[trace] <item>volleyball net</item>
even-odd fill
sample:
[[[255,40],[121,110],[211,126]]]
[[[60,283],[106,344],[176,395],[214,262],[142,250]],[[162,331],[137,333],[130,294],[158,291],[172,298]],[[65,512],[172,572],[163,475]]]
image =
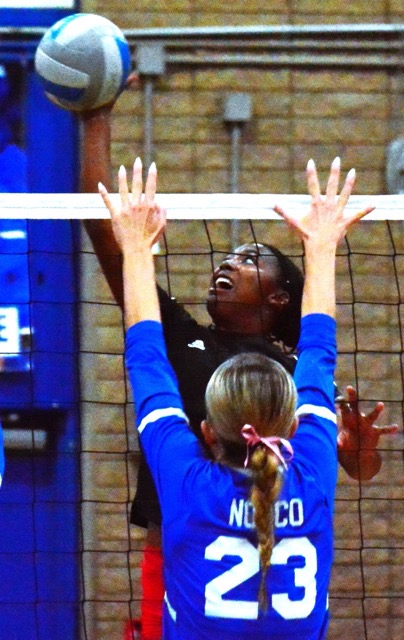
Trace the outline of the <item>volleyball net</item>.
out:
[[[128,622],[140,617],[140,567],[145,531],[129,524],[129,509],[135,490],[139,447],[133,424],[133,406],[124,370],[122,315],[111,294],[81,219],[108,217],[98,195],[0,194],[0,222],[8,221],[0,235],[0,273],[3,284],[0,301],[3,324],[0,361],[1,414],[6,433],[7,469],[4,484],[3,511],[12,523],[2,558],[11,571],[20,562],[19,551],[28,558],[33,583],[2,594],[0,607],[28,612],[42,639],[41,612],[44,606],[77,618],[77,637],[87,640],[129,636]],[[336,381],[342,392],[348,383],[357,389],[363,412],[371,409],[378,400],[386,405],[379,424],[403,423],[404,403],[404,196],[352,196],[348,207],[360,208],[371,201],[378,208],[353,228],[339,250],[337,261],[337,310],[339,357]],[[382,468],[370,482],[353,481],[340,467],[336,500],[335,560],[330,593],[331,624],[328,638],[354,637],[358,640],[396,640],[404,636],[403,435],[381,437]],[[251,241],[274,244],[303,269],[302,244],[272,210],[274,204],[299,210],[309,202],[307,196],[202,194],[188,195],[162,194],[157,201],[169,211],[165,241],[155,248],[158,280],[202,324],[209,324],[205,301],[212,269],[234,247]],[[15,533],[15,520],[28,521],[33,541],[29,551]],[[14,293],[20,283],[14,269],[23,263],[28,273],[22,301]],[[29,390],[22,407],[19,395],[23,376]],[[12,474],[23,471],[23,498]],[[67,230],[67,240],[59,241],[58,226]],[[13,232],[18,251],[9,250]],[[14,331],[16,312],[19,316],[18,335]],[[47,291],[40,286],[48,280],[53,284]],[[51,393],[55,379],[60,385]]]

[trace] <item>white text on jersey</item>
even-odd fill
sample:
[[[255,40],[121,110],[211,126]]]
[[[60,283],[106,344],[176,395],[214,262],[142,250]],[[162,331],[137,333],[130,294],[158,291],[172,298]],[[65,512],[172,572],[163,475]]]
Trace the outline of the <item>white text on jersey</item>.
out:
[[[304,511],[302,499],[297,498],[292,498],[289,502],[285,500],[280,500],[275,502],[274,509],[275,527],[283,528],[289,525],[293,527],[298,527],[302,525],[304,521]],[[230,510],[229,522],[230,526],[235,525],[239,527],[245,527],[250,529],[254,528],[254,508],[251,501],[242,499],[239,500],[233,499]]]

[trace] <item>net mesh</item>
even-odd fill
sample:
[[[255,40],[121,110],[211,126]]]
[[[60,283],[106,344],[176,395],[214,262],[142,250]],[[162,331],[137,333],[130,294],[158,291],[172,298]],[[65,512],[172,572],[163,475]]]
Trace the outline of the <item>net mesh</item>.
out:
[[[78,266],[78,338],[77,361],[80,371],[79,398],[81,442],[79,452],[72,453],[80,467],[81,496],[75,524],[80,540],[78,557],[80,585],[76,601],[69,604],[78,611],[78,636],[87,640],[136,637],[137,630],[129,622],[138,619],[140,611],[140,566],[146,531],[129,523],[129,509],[135,490],[138,459],[138,444],[133,425],[133,408],[124,369],[122,315],[112,296],[86,233],[81,228],[81,241],[74,251]],[[340,467],[336,503],[335,538],[335,560],[330,593],[331,624],[328,638],[354,637],[358,640],[398,640],[404,636],[403,505],[403,438],[401,433],[395,436],[384,436],[379,444],[383,462],[380,472],[369,482],[352,480]],[[369,410],[380,399],[386,405],[379,424],[402,423],[404,406],[403,321],[404,221],[383,219],[364,221],[350,232],[348,239],[340,248],[337,261],[337,279],[339,359],[336,380],[341,391],[348,383],[357,388],[362,410]],[[303,268],[302,244],[277,219],[192,219],[188,220],[170,220],[165,239],[156,250],[158,280],[200,323],[209,324],[205,300],[212,267],[236,245],[256,241],[274,244]],[[26,504],[34,512],[43,507],[44,503],[32,472],[32,490]],[[37,613],[46,603],[57,608],[63,600],[59,595],[44,597],[38,589],[33,607]],[[48,446],[46,456],[57,456],[56,447]],[[36,464],[32,451],[27,455],[31,465]],[[38,638],[42,638],[40,624],[37,620]],[[33,558],[42,550],[33,549]]]

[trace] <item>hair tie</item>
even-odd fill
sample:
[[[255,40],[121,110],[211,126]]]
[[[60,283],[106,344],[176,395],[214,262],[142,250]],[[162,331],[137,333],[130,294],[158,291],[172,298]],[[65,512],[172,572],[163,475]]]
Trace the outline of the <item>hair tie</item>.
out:
[[[285,469],[287,469],[287,464],[293,459],[293,448],[288,440],[277,436],[261,437],[252,425],[246,424],[241,428],[241,434],[247,443],[247,456],[243,465],[247,468],[249,461],[250,453],[250,449],[259,444],[262,444],[272,451],[279,460]],[[286,455],[283,455],[280,448],[282,446],[286,451]]]

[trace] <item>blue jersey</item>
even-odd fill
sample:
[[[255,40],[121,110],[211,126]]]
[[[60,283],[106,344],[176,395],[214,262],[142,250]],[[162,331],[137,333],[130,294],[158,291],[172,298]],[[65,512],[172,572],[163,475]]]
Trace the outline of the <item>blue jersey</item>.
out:
[[[298,408],[299,426],[292,440],[294,452],[280,496],[275,505],[275,543],[267,578],[269,605],[267,613],[260,613],[257,598],[260,578],[259,559],[252,506],[249,500],[250,482],[248,473],[207,459],[198,440],[188,428],[174,374],[166,356],[161,324],[147,320],[129,328],[127,335],[127,365],[134,393],[137,424],[143,448],[157,487],[163,515],[163,544],[165,581],[164,640],[200,640],[218,638],[225,640],[252,638],[256,640],[283,640],[295,637],[301,640],[318,640],[325,637],[328,621],[327,593],[333,556],[333,506],[337,473],[336,428],[333,382],[336,354],[335,321],[326,315],[314,314],[303,318],[295,378],[299,396]]]

